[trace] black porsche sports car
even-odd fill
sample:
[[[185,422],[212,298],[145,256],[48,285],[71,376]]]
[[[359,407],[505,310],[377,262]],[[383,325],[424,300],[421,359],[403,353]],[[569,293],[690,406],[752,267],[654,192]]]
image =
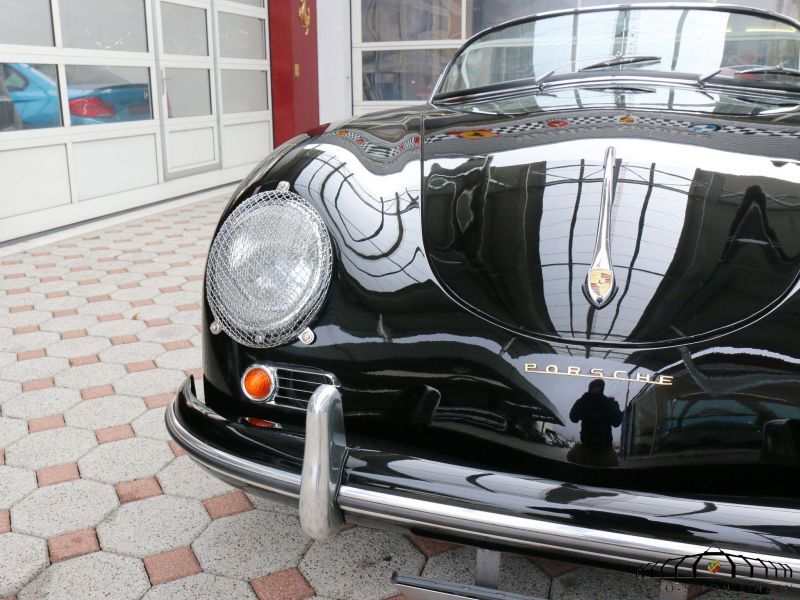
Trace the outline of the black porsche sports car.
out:
[[[651,576],[756,589],[800,587],[800,23],[762,10],[687,4],[591,8],[542,14],[502,24],[475,36],[456,52],[427,104],[372,114],[310,131],[278,147],[234,192],[211,243],[204,290],[204,402],[188,379],[167,411],[169,433],[201,464],[236,486],[298,504],[303,529],[314,538],[333,536],[347,519],[483,547],[598,564]],[[397,576],[408,598],[502,598],[498,593]]]

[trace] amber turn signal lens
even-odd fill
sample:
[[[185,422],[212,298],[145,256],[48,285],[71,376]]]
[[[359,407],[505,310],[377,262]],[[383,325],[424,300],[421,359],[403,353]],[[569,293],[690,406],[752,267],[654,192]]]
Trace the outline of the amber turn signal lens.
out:
[[[273,388],[273,382],[272,377],[268,370],[263,367],[255,366],[249,369],[245,374],[242,381],[242,386],[245,393],[248,397],[254,400],[264,400],[269,396]]]
[[[246,417],[245,420],[248,424],[258,427],[267,428],[273,428],[280,429],[281,427],[279,424],[265,419],[256,418],[252,417]]]

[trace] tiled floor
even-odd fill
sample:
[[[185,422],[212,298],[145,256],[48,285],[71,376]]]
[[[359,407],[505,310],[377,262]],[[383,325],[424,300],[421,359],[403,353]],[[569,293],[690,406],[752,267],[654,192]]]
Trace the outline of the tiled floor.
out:
[[[224,198],[216,198],[0,259],[0,598],[16,596],[17,600],[82,599],[204,599],[255,598],[281,600],[316,598],[364,600],[396,597],[388,578],[393,570],[469,583],[473,582],[474,550],[360,527],[349,528],[332,540],[313,543],[301,533],[295,510],[240,493],[202,471],[169,439],[163,422],[164,408],[188,373],[200,374],[199,296],[206,250]],[[637,600],[657,597],[657,583],[615,573],[505,555],[502,562],[501,589],[556,599],[608,598]]]

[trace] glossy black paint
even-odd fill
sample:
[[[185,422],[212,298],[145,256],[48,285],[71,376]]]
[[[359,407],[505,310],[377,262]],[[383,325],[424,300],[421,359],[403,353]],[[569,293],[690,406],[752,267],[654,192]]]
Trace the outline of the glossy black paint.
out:
[[[310,347],[298,342],[267,350],[249,349],[204,328],[204,374],[208,406],[227,417],[262,416],[302,432],[303,412],[279,406],[256,406],[239,392],[240,375],[253,361],[308,366],[334,373],[341,385],[351,457],[363,450],[582,484],[672,494],[759,498],[761,502],[798,504],[797,478],[800,474],[800,347],[798,339],[800,228],[800,120],[751,116],[751,104],[723,94],[712,107],[700,92],[693,103],[684,92],[680,111],[671,106],[671,90],[653,85],[642,109],[642,90],[566,90],[540,108],[534,96],[498,99],[488,104],[447,108],[430,106],[378,113],[314,132],[239,190],[225,214],[241,199],[286,181],[318,209],[331,233],[337,261],[328,300],[312,325],[317,339]],[[602,155],[612,145],[620,161],[611,239],[619,290],[612,302],[598,311],[581,294],[594,242]],[[606,393],[623,412],[621,426],[613,428],[614,460],[596,461],[573,451],[581,426],[569,420],[570,410],[592,379],[592,369],[602,369]],[[664,375],[673,385],[650,383]]]

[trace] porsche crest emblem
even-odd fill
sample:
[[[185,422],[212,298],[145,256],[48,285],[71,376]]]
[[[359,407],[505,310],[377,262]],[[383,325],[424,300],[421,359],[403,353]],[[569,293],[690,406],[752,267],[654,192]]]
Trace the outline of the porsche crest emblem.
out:
[[[605,298],[609,295],[613,288],[613,273],[611,270],[601,269],[591,269],[588,275],[589,283],[589,287],[599,303],[602,303]]]

